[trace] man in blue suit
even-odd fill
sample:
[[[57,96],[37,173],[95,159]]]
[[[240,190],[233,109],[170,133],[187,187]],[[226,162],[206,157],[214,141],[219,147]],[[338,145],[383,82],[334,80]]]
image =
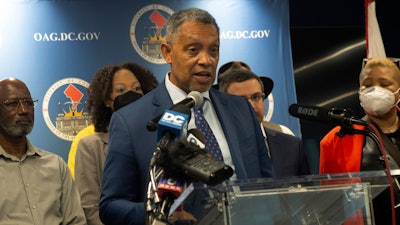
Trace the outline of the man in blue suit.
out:
[[[244,97],[249,100],[253,107],[260,123],[265,139],[265,143],[268,149],[269,157],[272,161],[275,171],[277,177],[284,177],[304,175],[310,174],[308,159],[302,147],[302,142],[300,138],[275,130],[263,125],[265,106],[264,100],[271,92],[273,88],[273,81],[267,77],[260,77],[253,73],[247,65],[241,62],[234,61],[223,65],[219,70],[218,81],[219,79],[218,89],[222,92]],[[225,65],[230,65],[230,68],[225,68]],[[221,68],[227,70],[222,73]]]
[[[210,89],[215,79],[220,47],[219,28],[214,19],[208,12],[195,8],[189,8],[175,13],[170,17],[166,25],[166,42],[161,45],[161,51],[165,60],[170,66],[170,71],[166,75],[165,79],[157,88],[150,92],[134,103],[123,108],[113,114],[110,125],[110,137],[107,156],[105,162],[103,175],[102,194],[100,204],[100,219],[106,224],[144,224],[145,211],[144,202],[150,160],[157,145],[157,132],[151,132],[146,129],[147,122],[175,104],[186,98],[191,91],[199,91],[205,97],[203,108],[205,116],[217,140],[223,155],[224,163],[231,166],[235,172],[231,179],[243,179],[269,177],[274,176],[274,172],[267,154],[267,151],[259,124],[251,105],[243,98],[226,94]],[[188,129],[195,127],[194,117],[188,123]],[[173,219],[191,219],[188,215]]]

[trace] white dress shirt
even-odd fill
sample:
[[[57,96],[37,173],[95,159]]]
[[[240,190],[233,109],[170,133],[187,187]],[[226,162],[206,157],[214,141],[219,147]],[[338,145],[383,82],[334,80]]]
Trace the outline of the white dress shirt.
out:
[[[203,107],[204,116],[214,134],[219,145],[224,159],[224,163],[232,167],[233,171],[235,169],[233,163],[231,156],[230,150],[220,123],[215,110],[212,104],[211,100],[209,96],[209,91],[201,93],[205,99]],[[174,85],[169,79],[168,73],[166,74],[165,82],[166,88],[174,104],[179,102],[186,98],[188,94]],[[191,118],[189,121],[187,129],[196,128],[195,122],[194,113],[193,109],[191,109]],[[231,178],[232,180],[236,179],[235,173]]]

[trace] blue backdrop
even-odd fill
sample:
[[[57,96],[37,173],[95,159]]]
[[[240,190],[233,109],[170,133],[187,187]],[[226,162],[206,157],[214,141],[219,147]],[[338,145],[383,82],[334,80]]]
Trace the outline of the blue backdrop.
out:
[[[197,7],[207,10],[216,18],[221,30],[220,65],[233,60],[240,60],[247,63],[258,76],[269,76],[274,80],[275,84],[272,94],[267,103],[266,118],[276,123],[284,124],[294,131],[295,135],[300,136],[299,121],[288,114],[288,106],[296,101],[291,52],[289,26],[289,0],[161,0],[157,1],[141,0],[74,0],[44,1],[33,0],[17,1],[1,0],[0,5],[0,78],[15,77],[25,81],[34,97],[40,100],[35,110],[35,127],[29,138],[36,146],[58,154],[66,160],[71,142],[76,132],[90,122],[85,108],[86,94],[85,89],[95,73],[101,66],[129,61],[134,61],[152,70],[159,80],[163,79],[169,67],[160,57],[158,47],[165,34],[164,23],[173,12],[188,7]]]

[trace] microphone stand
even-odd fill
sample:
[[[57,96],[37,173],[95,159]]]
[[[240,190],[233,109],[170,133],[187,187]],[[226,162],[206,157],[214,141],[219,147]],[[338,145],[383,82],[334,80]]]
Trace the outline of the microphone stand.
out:
[[[385,149],[383,145],[383,143],[382,139],[378,130],[374,125],[369,123],[366,130],[361,130],[353,128],[351,124],[342,124],[341,127],[340,131],[335,134],[342,138],[346,135],[362,134],[369,137],[373,140],[377,147],[384,161],[385,167],[384,166],[385,171],[387,174],[390,192],[391,211],[392,219],[392,225],[396,225],[396,221],[395,204],[394,190],[393,177],[392,178],[390,167]]]
[[[163,169],[157,169],[155,166],[149,170],[149,177],[146,189],[147,189],[145,204],[145,225],[173,225],[169,221],[168,216],[169,218],[169,210],[172,204],[174,199],[168,197],[165,199],[161,199],[157,192],[158,190],[157,184],[159,179],[162,175],[164,173]]]
[[[378,147],[383,158],[385,165],[385,170],[387,174],[389,185],[390,193],[391,209],[392,221],[392,225],[396,225],[396,219],[395,204],[394,189],[393,178],[391,174],[391,171],[387,156],[383,143],[382,139],[378,130],[373,124],[369,124],[368,127],[369,129],[366,130],[368,135],[372,138]]]
[[[146,184],[147,193],[146,194],[144,203],[145,213],[145,225],[166,225],[168,224],[161,221],[168,221],[164,218],[167,217],[163,214],[162,207],[162,202],[160,197],[157,192],[158,191],[157,182],[160,178],[163,173],[164,172],[162,168],[158,168],[157,165],[160,161],[163,161],[166,156],[168,149],[168,147],[172,140],[171,132],[167,132],[160,140],[156,148],[153,153],[153,155],[150,161],[149,173],[148,174]]]
[[[166,132],[156,148],[150,161],[150,166],[147,181],[147,187],[146,185],[147,192],[145,198],[145,225],[173,225],[168,221],[169,214],[169,210],[174,200],[168,197],[165,199],[161,199],[158,193],[158,184],[161,178],[164,173],[164,168],[158,164],[164,165],[167,159],[168,149],[171,143],[174,142],[173,137],[171,132]]]
[[[148,225],[155,225],[157,224],[162,225],[167,224],[161,222],[162,215],[161,206],[162,203],[160,198],[157,192],[157,180],[161,175],[164,171],[162,169],[158,169],[157,170],[155,166],[152,166],[149,170],[147,186],[146,185],[147,192],[145,200],[145,224]]]

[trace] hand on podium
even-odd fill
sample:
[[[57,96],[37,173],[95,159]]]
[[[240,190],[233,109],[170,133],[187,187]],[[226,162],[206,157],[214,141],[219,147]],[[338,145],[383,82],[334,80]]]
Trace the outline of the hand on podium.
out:
[[[177,211],[173,212],[171,216],[170,217],[170,221],[175,225],[184,225],[195,224],[197,221],[193,215],[186,211],[182,210],[181,211]]]

